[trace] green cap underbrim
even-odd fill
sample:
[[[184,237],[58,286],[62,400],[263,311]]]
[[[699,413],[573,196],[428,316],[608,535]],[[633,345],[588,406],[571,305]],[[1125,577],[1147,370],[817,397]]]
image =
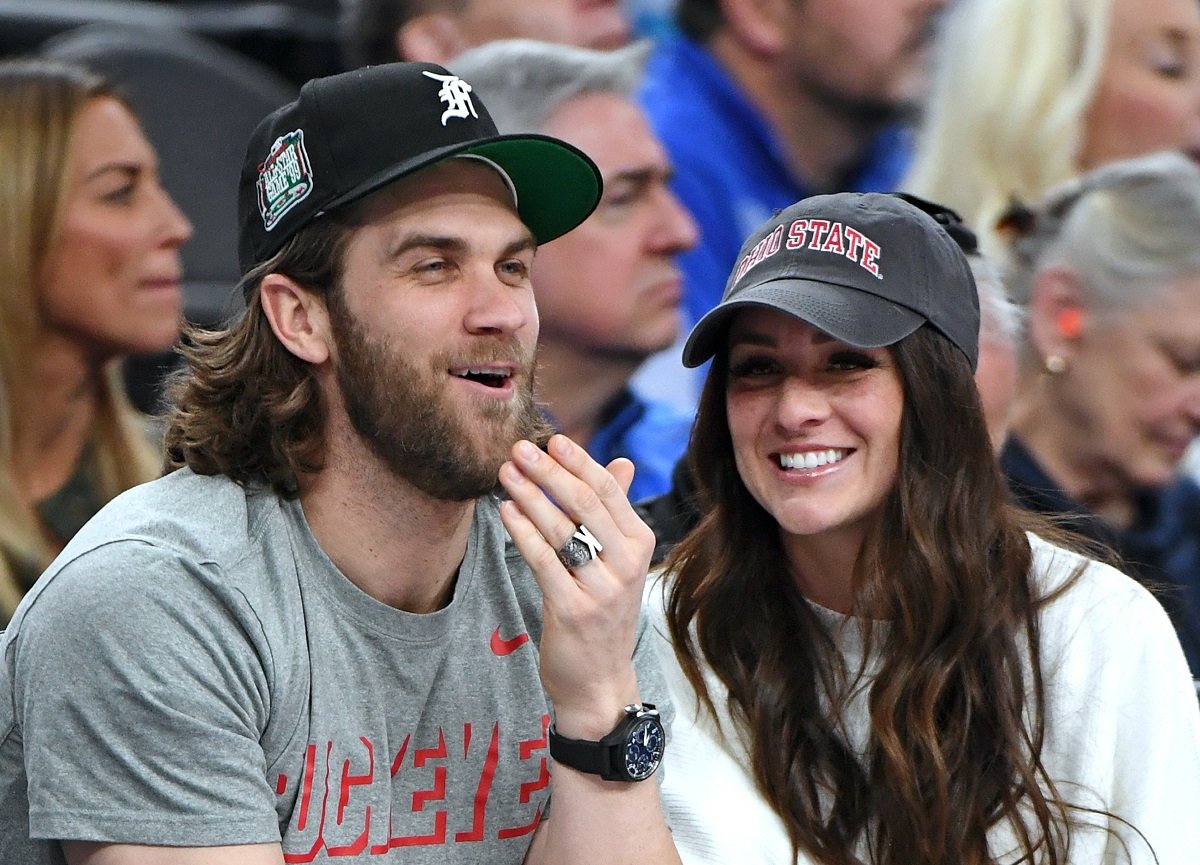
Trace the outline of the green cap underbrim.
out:
[[[465,148],[459,154],[475,154],[492,160],[507,173],[516,190],[519,216],[541,245],[563,235],[584,221],[594,210],[600,199],[602,183],[598,168],[583,152],[557,139],[533,135],[514,135],[501,137]]]

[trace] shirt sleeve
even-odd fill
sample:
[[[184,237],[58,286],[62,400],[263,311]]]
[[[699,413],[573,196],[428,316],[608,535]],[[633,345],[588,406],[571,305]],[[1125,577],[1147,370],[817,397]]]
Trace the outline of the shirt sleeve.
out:
[[[639,690],[642,701],[653,704],[659,712],[665,728],[669,731],[670,725],[674,718],[675,711],[659,661],[654,642],[654,635],[650,628],[649,618],[643,607],[639,615],[639,627],[634,654],[634,666],[639,685]]]
[[[214,566],[196,564],[148,543],[126,540],[87,551],[61,568],[26,612],[16,636],[14,710],[23,741],[32,837],[183,846],[262,843],[280,840],[273,793],[267,781],[260,739],[270,713],[271,662],[265,640],[245,600],[228,586]]]

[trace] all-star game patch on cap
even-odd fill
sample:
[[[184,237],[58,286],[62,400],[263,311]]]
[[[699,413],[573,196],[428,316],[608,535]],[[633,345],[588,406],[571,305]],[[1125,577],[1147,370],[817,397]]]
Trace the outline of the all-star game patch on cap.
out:
[[[978,351],[979,307],[975,283],[966,255],[928,208],[915,206],[902,196],[883,193],[842,193],[809,197],[777,213],[745,241],[720,303],[697,322],[684,345],[683,360],[687,367],[697,367],[715,354],[734,313],[746,307],[768,307],[787,313],[850,345],[865,348],[892,345],[928,322],[955,345],[976,368]]]
[[[307,82],[295,100],[267,116],[252,133],[239,181],[239,261],[243,274],[278,252],[297,231],[322,215],[355,202],[404,175],[454,156],[482,156],[505,174],[516,199],[518,214],[540,245],[565,233],[583,221],[597,205],[601,189],[600,171],[583,152],[560,140],[537,134],[500,135],[485,106],[473,93],[469,83],[433,63],[401,62],[363,68]]]

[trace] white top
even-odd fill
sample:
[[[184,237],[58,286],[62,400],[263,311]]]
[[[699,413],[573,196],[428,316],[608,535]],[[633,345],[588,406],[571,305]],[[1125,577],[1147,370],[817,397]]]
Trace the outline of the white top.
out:
[[[1075,865],[1130,862],[1134,865],[1197,865],[1200,861],[1200,708],[1188,668],[1171,623],[1156,600],[1135,581],[1108,566],[1092,561],[1072,588],[1046,607],[1041,615],[1042,659],[1046,691],[1044,764],[1065,799],[1110,811],[1137,827],[1146,840],[1120,823],[1085,814],[1073,818],[1114,829],[1116,837],[1105,831],[1073,831],[1069,862]],[[698,707],[696,696],[678,664],[670,644],[663,611],[663,578],[648,580],[646,604],[676,715],[666,750],[663,795],[667,819],[685,865],[742,865],[747,862],[774,865],[793,862],[784,824],[754,787],[744,740],[724,709],[726,691],[709,668],[703,668],[710,695],[720,714],[720,727]],[[1081,559],[1032,535],[1033,568],[1042,586],[1060,585]],[[862,754],[867,730],[866,700],[872,664],[866,665],[868,680],[852,699],[847,736],[852,747]],[[834,632],[851,671],[861,654],[861,631],[852,623]],[[992,851],[1001,863],[1014,860],[1004,853],[1016,847],[1006,826],[992,833]],[[839,613],[816,608],[830,624],[848,624]]]

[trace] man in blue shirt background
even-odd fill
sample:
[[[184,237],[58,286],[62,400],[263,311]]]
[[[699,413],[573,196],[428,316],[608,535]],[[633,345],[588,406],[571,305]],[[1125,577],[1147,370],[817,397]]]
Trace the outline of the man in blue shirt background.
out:
[[[774,212],[808,195],[837,191],[890,191],[897,188],[910,158],[910,123],[925,94],[927,55],[937,17],[948,0],[794,0],[766,5],[748,0],[679,0],[675,11],[679,35],[663,39],[647,67],[639,97],[676,169],[673,188],[700,225],[700,243],[679,259],[685,275],[685,312],[692,323],[718,302],[743,239]],[[676,351],[654,360],[634,379],[638,391],[693,406],[701,377],[685,372]]]

